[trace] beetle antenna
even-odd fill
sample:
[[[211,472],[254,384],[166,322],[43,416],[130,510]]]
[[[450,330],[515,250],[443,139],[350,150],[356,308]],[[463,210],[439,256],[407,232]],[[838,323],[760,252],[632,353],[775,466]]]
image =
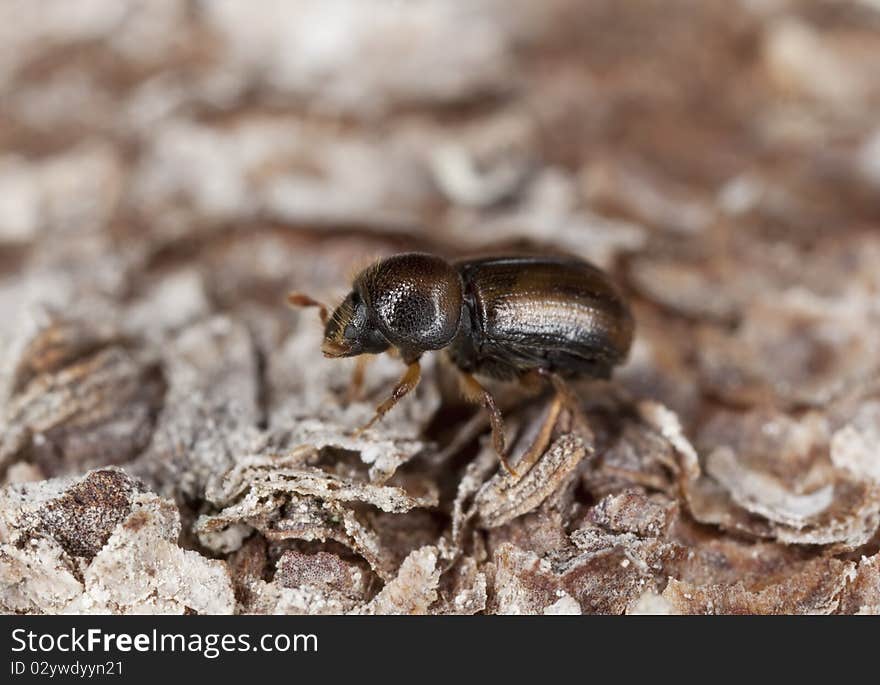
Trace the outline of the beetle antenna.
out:
[[[325,327],[329,319],[329,311],[327,306],[307,295],[300,292],[290,292],[287,297],[288,303],[293,306],[298,308],[315,307],[319,309],[319,315],[322,323]]]

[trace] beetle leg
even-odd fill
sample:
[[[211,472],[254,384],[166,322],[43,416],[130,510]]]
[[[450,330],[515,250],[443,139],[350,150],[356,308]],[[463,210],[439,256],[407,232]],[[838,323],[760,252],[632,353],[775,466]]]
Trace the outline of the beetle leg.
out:
[[[548,414],[542,424],[539,432],[527,450],[517,462],[517,466],[524,475],[528,472],[546,451],[557,423],[562,408],[565,403],[562,397],[557,394],[552,401]]]
[[[420,378],[420,365],[417,359],[409,364],[405,373],[392,392],[391,396],[379,405],[374,416],[370,421],[355,432],[355,436],[358,436],[370,428],[377,422],[406,395],[416,387]]]
[[[566,407],[571,413],[573,419],[585,434],[592,435],[592,431],[588,420],[579,399],[568,383],[559,375],[544,369],[539,369],[538,372],[550,381],[554,388],[557,394],[562,400]]]
[[[534,369],[520,376],[520,386],[530,395],[537,396],[546,390],[546,384],[547,380],[544,374],[536,369]]]
[[[357,400],[360,396],[363,389],[366,368],[373,358],[373,355],[364,354],[357,356],[355,366],[347,393],[346,392],[345,403],[349,404]]]
[[[470,374],[462,372],[460,376],[462,392],[467,400],[480,405],[488,412],[492,433],[493,445],[505,470],[514,477],[518,477],[517,472],[512,468],[507,460],[502,416],[492,395]]]
[[[329,316],[328,309],[325,305],[303,293],[297,292],[290,292],[287,297],[289,304],[295,307],[317,307],[319,310],[319,314],[322,324],[326,326]]]

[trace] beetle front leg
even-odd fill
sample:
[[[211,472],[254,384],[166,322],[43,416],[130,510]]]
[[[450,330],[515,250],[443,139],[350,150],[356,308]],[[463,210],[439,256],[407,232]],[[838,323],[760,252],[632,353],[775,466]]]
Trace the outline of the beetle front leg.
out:
[[[366,368],[373,359],[374,355],[362,354],[356,357],[355,366],[348,389],[345,396],[345,403],[350,404],[360,398],[364,385]]]
[[[479,383],[473,375],[461,371],[460,376],[462,392],[467,400],[480,405],[488,412],[492,433],[493,445],[505,470],[513,477],[518,477],[517,473],[510,465],[507,459],[502,416],[493,396]]]
[[[410,362],[405,373],[392,392],[391,396],[379,405],[374,416],[370,421],[355,432],[355,436],[359,436],[365,431],[369,429],[378,421],[405,396],[417,386],[420,378],[420,365],[418,360]]]

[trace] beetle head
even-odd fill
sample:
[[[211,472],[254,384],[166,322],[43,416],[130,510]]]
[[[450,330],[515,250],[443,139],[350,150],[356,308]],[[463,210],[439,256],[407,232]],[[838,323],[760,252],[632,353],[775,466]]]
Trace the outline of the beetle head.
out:
[[[388,349],[389,343],[377,330],[371,319],[369,309],[357,289],[351,291],[334,311],[326,324],[322,346],[322,351],[325,357],[349,357],[367,353],[379,353]]]

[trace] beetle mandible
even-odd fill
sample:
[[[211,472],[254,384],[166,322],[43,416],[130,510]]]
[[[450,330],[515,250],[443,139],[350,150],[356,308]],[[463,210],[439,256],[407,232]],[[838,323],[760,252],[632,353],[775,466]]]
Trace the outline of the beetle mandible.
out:
[[[357,432],[369,429],[420,381],[420,357],[427,351],[444,350],[459,372],[464,396],[488,410],[495,449],[507,471],[516,475],[507,460],[501,414],[491,393],[474,377],[478,375],[503,380],[516,380],[535,373],[552,382],[557,392],[557,402],[573,399],[563,379],[582,377],[609,378],[613,367],[625,361],[632,341],[635,324],[626,300],[604,272],[582,259],[562,256],[496,256],[450,262],[435,255],[409,252],[382,259],[360,272],[354,279],[351,292],[331,314],[325,306],[303,293],[291,293],[287,299],[295,306],[318,306],[325,326],[322,353],[329,358],[381,353],[395,347],[408,368],[387,399],[379,405],[373,418]]]

